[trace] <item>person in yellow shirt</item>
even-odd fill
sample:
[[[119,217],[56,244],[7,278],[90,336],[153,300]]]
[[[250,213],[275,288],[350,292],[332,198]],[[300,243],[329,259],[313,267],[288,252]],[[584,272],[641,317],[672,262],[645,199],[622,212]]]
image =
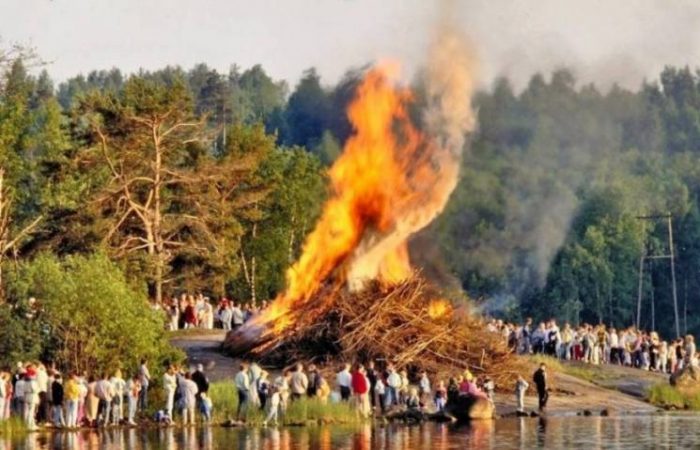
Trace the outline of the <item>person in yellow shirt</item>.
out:
[[[73,373],[66,382],[64,389],[64,399],[66,403],[67,416],[66,419],[66,426],[69,428],[73,428],[77,427],[77,421],[78,405],[80,397],[80,387],[77,374]]]

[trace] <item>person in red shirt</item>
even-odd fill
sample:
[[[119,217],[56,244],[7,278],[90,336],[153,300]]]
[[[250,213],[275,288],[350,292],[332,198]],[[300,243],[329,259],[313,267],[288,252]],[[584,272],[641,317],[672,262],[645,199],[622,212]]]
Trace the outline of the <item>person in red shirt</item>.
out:
[[[363,365],[357,364],[354,371],[352,373],[352,390],[356,408],[359,414],[364,418],[369,416],[370,411],[368,391],[369,391],[369,381],[366,376],[366,372]]]

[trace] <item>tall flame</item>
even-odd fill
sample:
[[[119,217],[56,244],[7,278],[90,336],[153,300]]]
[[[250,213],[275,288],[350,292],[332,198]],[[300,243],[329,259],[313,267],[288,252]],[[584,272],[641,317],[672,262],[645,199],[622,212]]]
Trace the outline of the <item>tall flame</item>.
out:
[[[427,108],[425,112],[423,131],[417,129],[408,113],[414,97],[410,90],[397,84],[397,65],[385,64],[368,71],[347,112],[355,132],[347,141],[342,154],[330,170],[331,195],[314,230],[306,239],[301,257],[287,272],[287,289],[254,321],[254,325],[271,325],[275,332],[290,326],[293,307],[309,302],[326,280],[345,281],[350,290],[359,290],[369,280],[377,279],[385,283],[397,283],[412,274],[406,242],[410,236],[430,223],[443,209],[458,180],[459,162],[465,133],[473,127],[474,121],[470,101],[473,85],[471,61],[460,39],[451,33],[445,31],[435,43],[426,77]]]

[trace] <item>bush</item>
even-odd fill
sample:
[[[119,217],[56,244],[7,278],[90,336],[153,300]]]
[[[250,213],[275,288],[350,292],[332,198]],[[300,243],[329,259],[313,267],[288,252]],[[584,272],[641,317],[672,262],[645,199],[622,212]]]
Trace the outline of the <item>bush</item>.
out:
[[[62,260],[50,255],[41,255],[32,261],[22,264],[9,274],[7,291],[16,304],[20,304],[30,297],[35,297],[39,306],[37,317],[31,320],[41,331],[41,346],[44,357],[55,362],[62,370],[89,370],[93,373],[121,368],[128,372],[138,368],[139,358],[148,358],[151,368],[157,368],[166,359],[176,360],[182,358],[182,354],[172,348],[165,337],[164,326],[164,315],[150,307],[144,288],[138,291],[127,282],[121,270],[104,255],[95,254],[87,256],[70,256]]]

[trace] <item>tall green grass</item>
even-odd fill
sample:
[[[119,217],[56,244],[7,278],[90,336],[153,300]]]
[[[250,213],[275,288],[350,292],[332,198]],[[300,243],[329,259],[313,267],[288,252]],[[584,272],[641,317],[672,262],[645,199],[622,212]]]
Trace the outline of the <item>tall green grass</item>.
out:
[[[356,411],[347,403],[323,403],[318,399],[303,398],[289,403],[287,411],[279,416],[279,424],[284,425],[305,425],[311,423],[326,423],[349,424],[362,422]],[[238,395],[232,382],[215,382],[210,385],[209,393],[214,407],[213,416],[213,423],[220,423],[230,420],[235,420],[238,403]],[[259,408],[249,408],[246,414],[246,424],[251,426],[262,425],[267,414]]]
[[[685,408],[696,411],[700,410],[700,394],[694,395],[687,395],[667,383],[658,383],[651,386],[647,391],[647,401],[652,404],[661,407],[672,407],[680,409]]]
[[[24,422],[20,417],[12,417],[4,421],[0,421],[0,436],[20,436],[28,432],[27,428]]]

